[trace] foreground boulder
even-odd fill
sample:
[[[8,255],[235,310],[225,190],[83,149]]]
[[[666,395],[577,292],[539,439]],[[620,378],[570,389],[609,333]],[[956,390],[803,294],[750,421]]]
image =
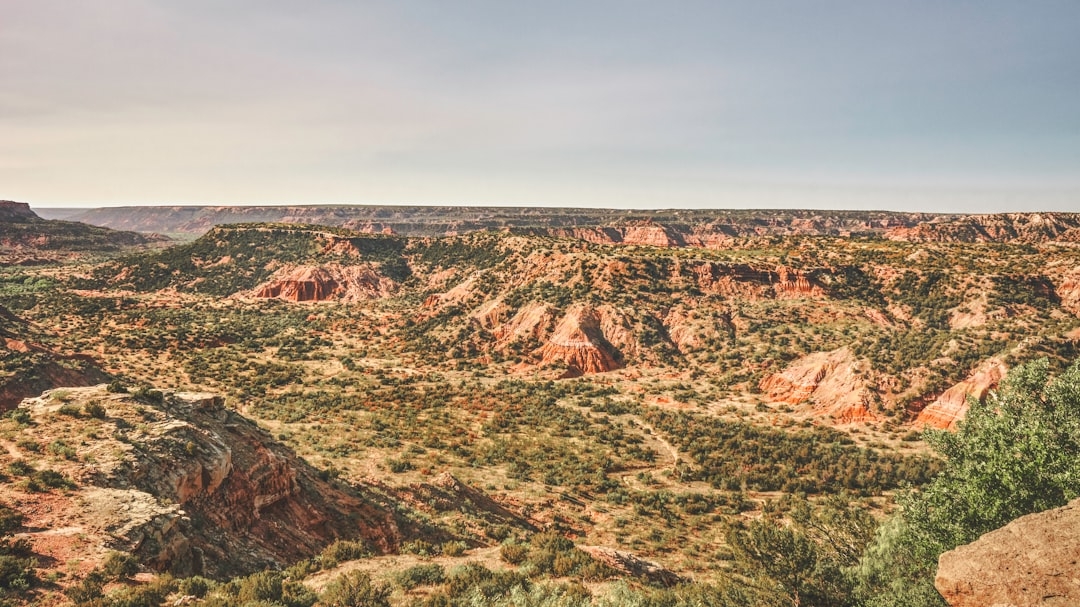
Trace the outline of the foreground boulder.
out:
[[[986,534],[974,542],[940,555],[935,586],[951,607],[1013,606],[1017,607],[1040,606],[1080,606],[1080,498],[1063,507],[1022,517],[999,529]]]

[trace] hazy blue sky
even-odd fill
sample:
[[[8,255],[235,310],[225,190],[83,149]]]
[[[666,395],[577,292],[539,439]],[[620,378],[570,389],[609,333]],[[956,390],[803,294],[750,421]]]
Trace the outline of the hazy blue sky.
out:
[[[1080,2],[967,0],[671,2],[643,1],[330,1],[0,0],[0,196],[42,206],[160,203],[371,203],[536,204],[565,206],[877,208],[972,211],[1051,209],[1080,211]]]

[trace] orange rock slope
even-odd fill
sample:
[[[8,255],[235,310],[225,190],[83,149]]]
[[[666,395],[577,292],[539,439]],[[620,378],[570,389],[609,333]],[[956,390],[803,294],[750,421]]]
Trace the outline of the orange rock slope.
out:
[[[997,386],[1006,373],[1006,368],[1003,362],[998,359],[989,359],[982,364],[966,379],[948,389],[929,405],[921,411],[915,421],[916,425],[945,429],[954,429],[957,422],[964,418],[969,408],[968,401],[969,396],[982,401],[990,390]]]
[[[560,321],[548,341],[538,351],[544,364],[564,364],[567,368],[566,377],[611,371],[622,367],[613,355],[612,349],[601,328],[601,318],[596,310],[588,306],[577,306],[570,309]]]
[[[390,279],[381,275],[368,265],[347,266],[335,265],[302,266],[285,269],[279,272],[271,279],[252,290],[249,295],[258,298],[278,298],[296,302],[333,300],[340,301],[359,301],[378,298],[388,295],[396,289],[396,284]]]
[[[841,423],[872,421],[875,417],[869,408],[870,394],[864,381],[855,374],[857,363],[851,352],[846,347],[834,351],[813,353],[794,362],[782,372],[768,376],[762,380],[759,387],[772,400],[794,405],[808,404],[812,412],[829,416]]]

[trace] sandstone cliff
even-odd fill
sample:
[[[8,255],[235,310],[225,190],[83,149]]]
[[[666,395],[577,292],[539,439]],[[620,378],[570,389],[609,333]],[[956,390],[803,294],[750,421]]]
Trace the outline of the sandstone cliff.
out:
[[[857,362],[847,347],[832,351],[811,354],[792,363],[782,372],[765,377],[758,386],[771,400],[794,405],[806,405],[812,413],[829,416],[840,423],[872,421],[875,417],[870,408],[870,395],[866,383],[857,374]]]
[[[322,480],[318,472],[247,419],[223,406],[222,398],[208,394],[174,393],[137,399],[133,395],[109,393],[104,385],[45,394],[22,404],[35,424],[22,431],[26,439],[41,440],[44,427],[52,440],[69,441],[88,433],[96,438],[83,446],[81,458],[66,463],[66,472],[79,483],[64,507],[55,508],[50,527],[80,530],[88,559],[105,546],[135,553],[144,564],[160,570],[220,577],[285,565],[310,556],[337,538],[362,539],[375,553],[394,549],[401,539],[395,519],[359,490]],[[105,408],[101,418],[73,418],[58,411],[62,405],[79,407],[92,402]]]
[[[997,386],[1006,373],[1006,368],[1003,362],[998,359],[989,359],[983,363],[966,379],[952,386],[921,411],[915,421],[916,425],[945,429],[952,429],[966,414],[969,407],[968,398],[972,397],[980,401],[984,399],[989,391]]]
[[[396,290],[397,286],[394,281],[380,274],[369,264],[350,266],[335,264],[329,264],[321,266],[301,266],[286,268],[279,271],[269,280],[253,289],[248,295],[257,298],[276,298],[297,302],[339,301],[344,302],[368,300],[388,296]]]
[[[935,586],[951,607],[1013,606],[1018,607],[1060,607],[1080,605],[1080,500],[1075,500],[1063,507],[1022,517],[997,530],[987,533],[974,542],[940,555]]]
[[[1075,241],[1080,234],[1080,215],[1069,213],[1005,213],[988,215],[972,215],[952,217],[939,217],[932,221],[890,229],[885,236],[890,239],[912,242],[1016,242],[1031,243],[1057,241]]]

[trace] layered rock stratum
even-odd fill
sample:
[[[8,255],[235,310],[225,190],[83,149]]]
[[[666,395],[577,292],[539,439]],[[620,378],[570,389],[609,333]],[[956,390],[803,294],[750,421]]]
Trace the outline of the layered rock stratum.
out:
[[[767,376],[760,383],[760,388],[771,400],[792,405],[803,405],[816,414],[826,415],[842,423],[873,421],[875,417],[870,408],[871,398],[867,385],[858,373],[858,363],[848,348],[841,348],[833,351],[814,353],[795,361],[780,373]]]
[[[64,505],[52,505],[53,519],[35,526],[62,530],[49,535],[53,542],[68,530],[82,539],[64,548],[92,560],[107,548],[131,552],[150,568],[184,575],[199,574],[219,578],[269,567],[281,567],[311,556],[336,539],[359,539],[377,554],[395,548],[401,539],[396,519],[359,490],[324,480],[317,471],[249,420],[224,406],[222,397],[212,394],[152,391],[137,395],[110,392],[103,385],[52,391],[20,404],[32,420],[16,439],[70,442],[87,432],[96,438],[83,447],[80,459],[69,461],[63,469],[78,485],[63,498]],[[102,408],[102,415],[95,417],[82,413],[90,402]]]
[[[277,273],[267,281],[253,289],[248,295],[255,298],[275,298],[296,302],[310,302],[331,301],[352,302],[388,296],[395,291],[397,286],[393,280],[379,274],[374,268],[366,264],[347,266],[339,264],[330,264],[321,266],[301,266],[286,268]]]
[[[965,417],[969,407],[969,397],[982,401],[992,389],[998,385],[1007,372],[1007,368],[1001,360],[995,358],[985,361],[964,380],[950,387],[921,411],[915,421],[916,425],[944,429],[955,429],[957,423]]]
[[[601,373],[617,369],[622,366],[616,359],[614,349],[605,337],[601,327],[602,318],[597,310],[589,306],[576,306],[568,311],[559,322],[551,336],[539,351],[543,364],[566,365],[566,375],[571,377],[586,374]]]

